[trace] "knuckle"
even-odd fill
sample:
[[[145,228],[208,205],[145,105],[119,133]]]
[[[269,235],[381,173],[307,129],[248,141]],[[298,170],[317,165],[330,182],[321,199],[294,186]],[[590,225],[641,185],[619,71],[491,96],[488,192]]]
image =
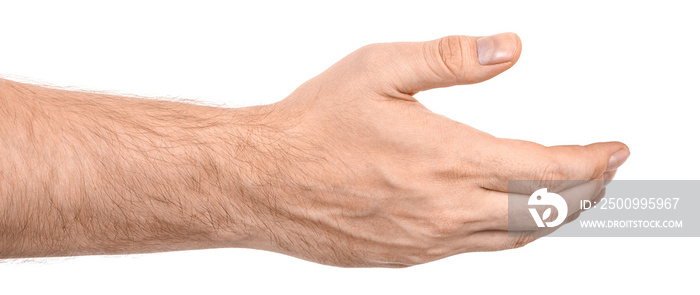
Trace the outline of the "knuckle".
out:
[[[565,179],[566,177],[573,178],[577,180],[584,180],[595,179],[601,177],[605,171],[607,164],[607,159],[602,159],[597,151],[588,146],[574,145],[566,145],[568,146],[551,147],[547,148],[551,153],[549,154],[558,156],[553,160],[559,160],[558,163],[565,163],[570,164],[565,167],[564,165],[559,165],[558,168],[567,168],[565,169],[559,169],[559,172],[567,172],[560,175],[560,179]]]
[[[554,187],[555,182],[566,179],[566,175],[564,167],[560,162],[553,158],[549,158],[543,167],[540,172],[540,179],[543,183],[543,186],[548,187]]]
[[[588,146],[577,145],[567,146],[569,152],[565,154],[567,161],[575,162],[578,163],[575,173],[579,177],[583,179],[593,179],[602,175],[605,170],[607,165],[607,161],[600,161],[596,151]]]
[[[466,64],[467,60],[465,56],[469,49],[469,42],[467,42],[467,37],[463,36],[448,36],[440,39],[438,43],[438,49],[441,60],[445,66],[454,77],[459,80],[462,79],[465,73]]]
[[[377,64],[377,62],[382,61],[386,56],[386,44],[382,43],[374,43],[372,44],[366,45],[356,50],[353,54],[357,61],[362,65],[369,66]]]

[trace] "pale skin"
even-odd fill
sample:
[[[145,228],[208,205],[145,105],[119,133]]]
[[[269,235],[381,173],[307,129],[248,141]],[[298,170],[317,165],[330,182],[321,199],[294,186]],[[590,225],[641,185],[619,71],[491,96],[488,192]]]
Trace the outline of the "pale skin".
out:
[[[242,108],[220,108],[181,102],[59,90],[0,79],[0,258],[7,258],[140,253],[226,247],[242,247],[274,251],[325,264],[341,266],[406,267],[465,252],[513,249],[535,241],[535,237],[508,235],[508,180],[610,180],[629,155],[628,147],[618,141],[587,145],[546,147],[530,142],[498,138],[429,111],[413,97],[416,93],[438,87],[477,83],[491,78],[513,66],[520,56],[521,44],[516,34],[508,33],[477,41],[480,37],[453,36],[427,42],[374,44],[358,49],[275,104]],[[602,198],[604,190],[600,185],[581,190],[587,199]],[[568,221],[575,219],[580,212],[571,212]]]

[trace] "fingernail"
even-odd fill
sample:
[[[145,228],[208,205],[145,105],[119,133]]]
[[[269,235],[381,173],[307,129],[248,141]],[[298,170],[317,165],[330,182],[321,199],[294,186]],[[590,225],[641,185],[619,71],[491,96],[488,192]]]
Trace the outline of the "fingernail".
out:
[[[495,35],[480,38],[476,40],[477,48],[477,52],[479,63],[482,65],[490,65],[502,63],[512,60],[517,47],[517,36],[512,33],[503,33]]]
[[[608,163],[606,170],[607,171],[611,171],[616,169],[620,167],[627,159],[630,155],[630,153],[628,149],[623,149],[619,151],[618,151],[611,156]]]

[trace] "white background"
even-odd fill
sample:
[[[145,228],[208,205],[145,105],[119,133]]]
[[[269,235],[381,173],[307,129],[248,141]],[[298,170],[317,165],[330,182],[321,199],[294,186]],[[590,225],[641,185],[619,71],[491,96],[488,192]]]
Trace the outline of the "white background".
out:
[[[496,1],[344,2],[259,1],[231,2],[118,1],[113,3],[49,1],[3,1],[0,5],[0,75],[6,78],[58,86],[151,96],[181,97],[236,106],[275,102],[359,46],[377,42],[422,41],[453,34],[482,35],[511,31],[518,33],[524,43],[521,59],[511,70],[485,83],[419,93],[417,98],[434,111],[498,136],[525,139],[545,144],[584,144],[617,139],[629,145],[633,155],[618,172],[617,179],[700,179],[698,148],[698,77],[700,42],[698,10],[688,2],[554,1],[550,2],[520,1],[505,3]],[[672,293],[697,293],[700,238],[544,238],[521,249],[491,253],[469,253],[406,269],[344,269],[319,265],[277,254],[245,249],[223,249],[144,255],[10,261],[0,262],[0,293],[196,293],[299,293],[322,294],[389,293],[431,294],[498,293],[594,294],[621,291],[631,294]]]

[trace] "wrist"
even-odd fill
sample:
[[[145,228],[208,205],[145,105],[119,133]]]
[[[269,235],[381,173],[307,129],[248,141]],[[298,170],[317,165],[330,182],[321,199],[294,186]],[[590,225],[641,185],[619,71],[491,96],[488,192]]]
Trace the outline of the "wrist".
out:
[[[271,234],[270,225],[273,213],[271,213],[268,205],[277,197],[271,177],[276,169],[276,157],[285,150],[279,138],[279,125],[272,115],[273,105],[265,105],[251,107],[228,109],[220,116],[222,124],[215,132],[224,138],[215,145],[218,165],[216,179],[218,185],[214,194],[217,202],[209,204],[210,208],[218,217],[218,221],[212,223],[213,237],[221,247],[239,247],[261,249],[269,249]]]

